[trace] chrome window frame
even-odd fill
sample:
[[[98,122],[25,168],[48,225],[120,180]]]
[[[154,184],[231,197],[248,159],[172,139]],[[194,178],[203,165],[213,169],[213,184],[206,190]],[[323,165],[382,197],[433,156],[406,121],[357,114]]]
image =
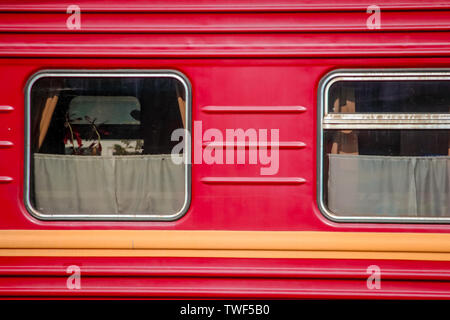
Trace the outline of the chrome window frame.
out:
[[[328,92],[332,85],[339,81],[380,81],[437,80],[443,80],[450,81],[450,70],[416,69],[359,69],[355,70],[339,69],[328,73],[319,81],[317,108],[318,112],[317,151],[318,162],[317,171],[318,180],[317,187],[317,201],[320,212],[328,219],[335,222],[352,222],[363,223],[367,222],[378,223],[450,223],[450,217],[387,217],[349,216],[337,216],[327,208],[323,200],[325,183],[324,178],[324,130],[329,129],[443,129],[450,130],[450,113],[432,113],[428,114],[408,113],[328,113]]]
[[[190,137],[191,129],[192,97],[192,89],[189,79],[183,74],[175,70],[136,70],[132,69],[110,70],[59,70],[42,70],[32,75],[29,79],[25,87],[25,154],[24,165],[25,169],[24,176],[24,203],[27,210],[32,216],[40,220],[61,220],[84,221],[172,221],[177,220],[186,214],[190,206],[191,198],[191,155],[192,153]],[[34,84],[40,79],[46,77],[65,78],[69,77],[106,78],[118,77],[129,78],[137,77],[142,78],[172,78],[181,82],[186,92],[186,109],[185,113],[186,125],[185,129],[188,133],[185,137],[184,141],[185,159],[185,197],[183,206],[178,212],[162,216],[154,214],[77,214],[48,214],[40,212],[32,205],[30,197],[31,157],[31,90]]]

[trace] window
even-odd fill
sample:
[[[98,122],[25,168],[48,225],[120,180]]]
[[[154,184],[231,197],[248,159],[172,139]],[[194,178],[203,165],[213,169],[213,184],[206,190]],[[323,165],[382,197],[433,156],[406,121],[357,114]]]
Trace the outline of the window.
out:
[[[337,221],[410,222],[450,222],[450,72],[361,71],[347,72],[332,72],[322,81],[319,90],[319,160],[319,186],[318,193],[320,209],[331,219]]]
[[[27,138],[25,202],[30,212],[38,218],[47,219],[91,220],[173,220],[184,214],[189,204],[190,153],[188,140],[184,138],[184,146],[179,153],[173,154],[171,149],[181,141],[172,141],[171,136],[174,130],[189,130],[190,91],[187,79],[175,72],[97,72],[93,71],[69,72],[48,71],[39,73],[30,80],[27,89]]]

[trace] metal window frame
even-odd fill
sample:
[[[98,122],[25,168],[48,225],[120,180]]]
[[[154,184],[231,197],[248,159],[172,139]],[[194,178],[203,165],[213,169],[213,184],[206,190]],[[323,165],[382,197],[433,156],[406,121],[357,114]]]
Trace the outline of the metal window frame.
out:
[[[32,216],[40,220],[62,220],[85,221],[172,221],[177,220],[186,214],[190,206],[191,198],[191,156],[192,152],[191,147],[190,135],[186,134],[184,141],[185,159],[185,196],[183,206],[178,212],[165,215],[147,214],[87,214],[83,213],[75,214],[49,214],[40,212],[33,206],[30,198],[31,156],[31,90],[33,86],[39,79],[48,77],[61,78],[73,77],[100,78],[110,78],[114,77],[131,78],[172,78],[178,80],[184,87],[186,94],[186,126],[185,130],[189,133],[191,132],[192,88],[189,79],[183,74],[175,70],[136,70],[132,69],[116,70],[42,70],[32,75],[29,79],[25,87],[25,154],[24,165],[25,169],[24,176],[24,203],[27,210]]]
[[[450,130],[450,113],[445,114],[439,113],[428,114],[400,113],[357,113],[353,114],[345,113],[328,113],[328,92],[332,85],[339,81],[403,81],[420,80],[424,81],[443,80],[450,81],[450,70],[418,69],[359,69],[355,70],[347,69],[339,69],[328,73],[319,81],[317,108],[318,112],[317,151],[318,162],[317,171],[318,180],[317,187],[317,201],[320,212],[328,219],[335,222],[366,223],[435,223],[445,224],[450,223],[450,217],[398,217],[338,216],[328,209],[323,199],[325,183],[324,178],[324,130],[329,129],[445,129]]]

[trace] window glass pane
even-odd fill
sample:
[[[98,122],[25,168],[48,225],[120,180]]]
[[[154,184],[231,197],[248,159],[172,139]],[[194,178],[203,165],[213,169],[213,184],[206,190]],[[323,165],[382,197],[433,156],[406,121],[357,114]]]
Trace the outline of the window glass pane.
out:
[[[325,130],[324,137],[324,157],[323,161],[324,191],[324,202],[329,210],[338,216],[397,217],[450,217],[450,132],[446,130]]]
[[[450,112],[450,81],[431,81],[340,81],[333,84],[329,90],[328,113],[436,113],[446,113]]]
[[[168,76],[142,77],[101,76],[68,77],[44,77],[37,80],[31,89],[30,106],[30,203],[40,213],[55,216],[129,218],[162,218],[177,215],[186,206],[186,169],[183,161],[173,161],[173,157],[182,159],[183,153],[171,155],[172,148],[180,142],[171,140],[172,131],[185,128],[186,98],[185,86],[177,78]],[[183,147],[182,152],[189,152]]]

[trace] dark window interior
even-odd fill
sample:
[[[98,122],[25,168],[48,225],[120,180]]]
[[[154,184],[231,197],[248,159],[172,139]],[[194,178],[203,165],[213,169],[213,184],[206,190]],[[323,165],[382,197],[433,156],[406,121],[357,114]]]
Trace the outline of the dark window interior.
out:
[[[137,125],[112,124],[107,122],[97,124],[100,130],[106,133],[101,139],[143,139],[143,145],[142,154],[169,154],[174,146],[179,141],[171,141],[171,133],[178,128],[184,128],[177,100],[177,91],[175,87],[181,85],[178,81],[170,78],[79,78],[49,79],[43,78],[32,89],[32,101],[38,100],[40,96],[45,96],[49,90],[55,90],[58,95],[58,101],[49,128],[42,145],[38,151],[39,153],[64,154],[65,150],[64,138],[66,133],[65,122],[70,103],[75,97],[84,96],[129,96],[136,97],[140,104],[140,110],[135,110],[132,115],[141,124]],[[73,126],[79,133],[82,139],[90,139],[91,129],[88,124],[78,124],[74,121]]]
[[[355,105],[355,112],[362,113],[448,113],[450,110],[450,81],[428,81],[343,81],[333,84],[329,91],[329,104],[328,108],[329,112],[333,112],[333,106],[337,97],[341,97],[340,102],[342,104],[348,99],[354,99]]]
[[[375,129],[371,130],[363,129],[351,130],[351,134],[356,135],[356,146],[351,149],[357,150],[357,154],[362,155],[399,156],[447,156],[449,151],[450,135],[448,130],[434,130],[396,129],[385,130]],[[325,144],[327,153],[331,153],[332,145],[338,135],[341,134],[342,130],[325,130]]]

